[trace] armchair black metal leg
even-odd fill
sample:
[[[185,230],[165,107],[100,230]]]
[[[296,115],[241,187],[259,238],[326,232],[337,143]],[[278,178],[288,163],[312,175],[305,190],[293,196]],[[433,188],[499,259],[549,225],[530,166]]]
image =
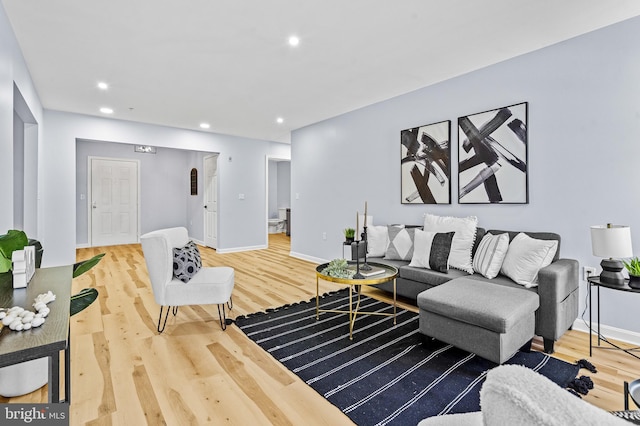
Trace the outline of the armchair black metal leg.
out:
[[[176,316],[178,311],[178,306],[174,306],[173,309],[173,315]]]
[[[230,311],[231,310],[233,309],[233,305],[232,296],[230,296],[228,303],[227,301],[227,305]]]
[[[225,305],[224,303],[222,304],[217,304],[220,322],[220,323],[222,330],[226,330],[226,318]]]
[[[157,327],[158,332],[161,333],[164,331],[168,317],[171,307],[169,306],[166,311],[164,321],[161,327],[162,317],[164,306],[160,306],[160,310],[158,322]],[[176,311],[177,313],[177,307],[174,307],[174,316]]]
[[[629,395],[629,386],[628,382],[624,381],[624,410],[627,411],[629,410],[629,403],[628,399]]]

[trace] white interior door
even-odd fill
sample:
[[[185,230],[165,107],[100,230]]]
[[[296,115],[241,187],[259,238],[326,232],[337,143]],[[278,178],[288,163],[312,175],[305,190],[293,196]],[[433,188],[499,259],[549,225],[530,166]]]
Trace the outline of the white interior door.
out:
[[[205,217],[205,245],[213,248],[217,248],[218,211],[218,182],[217,165],[218,155],[212,155],[204,158],[204,177],[205,195],[204,199]]]
[[[90,202],[90,240],[92,246],[100,246],[137,243],[138,237],[138,162],[133,160],[123,160],[90,158],[91,197]]]

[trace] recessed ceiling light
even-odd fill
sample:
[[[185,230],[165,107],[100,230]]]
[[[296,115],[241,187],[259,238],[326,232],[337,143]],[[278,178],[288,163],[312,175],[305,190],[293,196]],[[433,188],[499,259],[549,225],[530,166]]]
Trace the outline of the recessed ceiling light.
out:
[[[113,113],[113,109],[106,107],[102,107],[101,109],[100,107],[100,112],[101,112],[105,114],[111,114]]]
[[[97,87],[102,90],[107,90],[109,87],[107,83],[103,82],[98,82]]]
[[[282,124],[284,121],[285,120],[281,117],[278,117],[276,120],[276,121],[278,124]]]
[[[210,124],[208,123],[200,123],[200,128],[207,129],[211,128],[210,127]]]
[[[298,46],[300,42],[300,39],[296,36],[290,36],[288,40],[288,43],[292,46]]]

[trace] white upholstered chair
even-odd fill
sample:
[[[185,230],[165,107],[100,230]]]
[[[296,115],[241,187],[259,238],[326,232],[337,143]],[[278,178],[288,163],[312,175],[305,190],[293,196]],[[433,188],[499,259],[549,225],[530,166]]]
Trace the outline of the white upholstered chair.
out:
[[[154,231],[141,236],[142,248],[155,300],[160,306],[160,311],[157,328],[159,333],[163,332],[171,309],[176,316],[179,306],[217,304],[221,328],[226,330],[226,319],[225,304],[232,310],[232,292],[234,285],[234,269],[230,267],[202,267],[186,284],[174,276],[174,262],[173,248],[182,248],[190,241],[186,227],[178,227]],[[163,311],[166,306],[166,311],[162,322]]]

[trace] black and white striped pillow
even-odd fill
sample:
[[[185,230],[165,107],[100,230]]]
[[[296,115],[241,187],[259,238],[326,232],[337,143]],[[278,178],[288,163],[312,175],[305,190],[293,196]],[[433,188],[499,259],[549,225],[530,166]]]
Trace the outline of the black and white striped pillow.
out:
[[[497,235],[486,233],[479,244],[473,259],[473,270],[487,278],[491,279],[496,277],[500,271],[509,246],[509,237],[508,233],[504,233]]]
[[[452,241],[455,232],[441,233],[418,230],[415,231],[414,242],[414,252],[409,266],[425,268],[445,273],[448,271],[449,267],[448,259],[450,254]]]

